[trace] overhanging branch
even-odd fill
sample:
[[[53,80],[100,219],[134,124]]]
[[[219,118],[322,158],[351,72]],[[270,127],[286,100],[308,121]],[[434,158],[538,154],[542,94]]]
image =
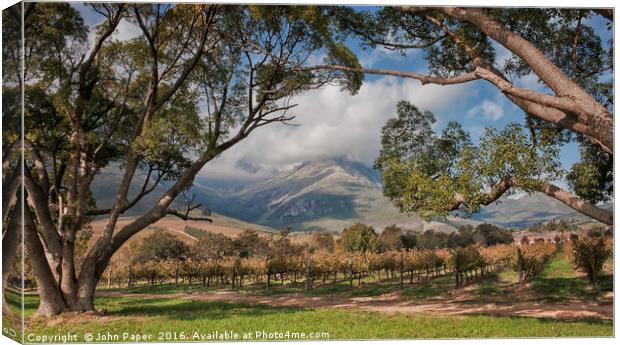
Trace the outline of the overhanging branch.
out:
[[[473,72],[467,73],[459,76],[447,78],[438,77],[430,75],[425,75],[413,72],[385,69],[378,69],[356,68],[340,65],[314,65],[316,66],[298,68],[299,71],[325,70],[336,70],[368,74],[373,74],[388,75],[419,80],[423,85],[428,84],[448,85],[459,84],[479,79]]]
[[[602,223],[609,225],[613,225],[613,211],[607,210],[596,206],[564,189],[546,181],[528,181],[533,183],[524,183],[517,178],[510,176],[503,178],[491,188],[491,190],[483,195],[481,205],[488,205],[496,201],[504,195],[510,188],[517,187],[521,187],[540,192],[565,204],[573,209]],[[458,210],[461,206],[466,205],[468,201],[464,196],[458,194],[454,196],[453,202],[448,211],[453,211]]]

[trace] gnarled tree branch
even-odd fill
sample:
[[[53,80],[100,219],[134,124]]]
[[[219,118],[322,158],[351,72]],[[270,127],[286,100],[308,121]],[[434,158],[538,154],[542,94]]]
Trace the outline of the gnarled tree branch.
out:
[[[608,210],[598,207],[567,191],[553,184],[546,181],[534,181],[534,183],[524,183],[517,178],[511,176],[507,176],[498,181],[488,192],[483,195],[483,200],[480,205],[488,205],[496,201],[510,189],[514,187],[522,187],[529,190],[535,185],[534,190],[540,192],[561,202],[575,210],[600,222],[609,225],[613,225],[613,211]],[[467,199],[458,193],[454,198],[453,202],[447,211],[454,211],[467,204]]]

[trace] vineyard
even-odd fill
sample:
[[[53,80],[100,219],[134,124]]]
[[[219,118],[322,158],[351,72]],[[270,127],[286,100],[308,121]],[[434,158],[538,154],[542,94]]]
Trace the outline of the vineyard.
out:
[[[141,282],[145,282],[151,285],[167,283],[201,284],[206,287],[214,285],[229,286],[234,289],[250,284],[269,288],[276,283],[283,285],[286,281],[294,283],[304,281],[306,289],[311,289],[316,283],[327,284],[345,280],[352,286],[356,280],[359,285],[363,278],[372,277],[378,279],[399,280],[401,288],[407,280],[410,283],[441,275],[455,274],[455,286],[460,286],[475,278],[483,277],[489,273],[507,268],[517,270],[522,281],[532,279],[556,250],[556,244],[542,242],[520,246],[504,244],[486,247],[474,246],[452,249],[389,251],[379,253],[369,252],[343,253],[307,252],[296,255],[282,255],[259,257],[227,257],[215,259],[151,260],[137,264],[118,262],[109,266],[100,285],[132,286]]]

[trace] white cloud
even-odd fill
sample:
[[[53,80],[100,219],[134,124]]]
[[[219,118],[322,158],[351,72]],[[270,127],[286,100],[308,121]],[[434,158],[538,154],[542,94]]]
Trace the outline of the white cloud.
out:
[[[503,107],[499,104],[489,100],[484,100],[482,103],[470,109],[467,113],[467,118],[473,118],[479,116],[481,116],[486,119],[494,122],[500,119],[504,116],[504,111]]]
[[[141,29],[135,24],[129,21],[124,17],[119,23],[115,32],[112,37],[121,41],[126,41],[132,39],[141,35],[142,33]]]
[[[514,81],[514,84],[519,87],[536,91],[542,92],[547,90],[546,86],[540,82],[538,77],[535,73],[530,73]]]
[[[406,55],[404,55],[398,50],[388,49],[383,46],[378,46],[374,49],[366,49],[361,51],[358,55],[358,59],[361,65],[365,68],[371,68],[376,67],[377,63],[382,62],[382,63],[394,61],[401,61],[404,59],[408,59],[412,60],[419,56],[422,52],[422,50],[409,50],[405,51]]]
[[[460,99],[464,99],[471,89],[471,85],[438,86],[434,85],[422,86],[418,81],[401,79],[392,77],[383,77],[364,84],[357,95],[352,96],[342,90],[337,85],[311,91],[297,97],[294,102],[300,105],[294,109],[298,126],[294,127],[276,124],[259,129],[242,142],[233,147],[208,165],[203,173],[212,177],[231,177],[246,178],[267,176],[275,171],[290,167],[294,164],[311,159],[344,155],[371,165],[380,150],[380,131],[386,120],[394,116],[397,102],[404,99],[412,102],[421,108],[433,111],[441,122],[442,112],[448,109]],[[255,175],[239,168],[238,161],[243,161],[244,165],[262,168]]]
[[[519,87],[541,92],[546,90],[545,85],[539,82],[539,79],[537,75],[532,72],[524,76],[516,78],[513,78],[512,82]],[[492,45],[495,50],[496,57],[495,59],[497,67],[502,70],[508,60],[514,57],[514,54],[509,50],[500,44],[495,41],[492,41]]]

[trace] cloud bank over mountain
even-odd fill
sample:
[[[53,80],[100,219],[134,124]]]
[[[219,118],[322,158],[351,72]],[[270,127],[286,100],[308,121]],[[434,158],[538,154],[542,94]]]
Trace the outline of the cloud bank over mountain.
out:
[[[437,125],[441,127],[447,123],[441,115],[456,103],[465,99],[472,90],[472,85],[439,86],[433,85],[422,86],[418,81],[400,79],[392,77],[382,77],[373,81],[366,82],[357,95],[350,95],[336,86],[328,86],[322,89],[309,92],[296,98],[293,102],[300,104],[293,110],[296,126],[273,125],[259,129],[260,133],[249,137],[241,144],[224,153],[219,159],[211,163],[203,173],[215,178],[236,176],[241,179],[257,179],[271,176],[274,172],[289,169],[303,161],[327,157],[344,156],[371,166],[380,149],[380,130],[387,120],[394,116],[397,102],[404,99],[412,102],[422,108],[435,112],[438,119]]]

